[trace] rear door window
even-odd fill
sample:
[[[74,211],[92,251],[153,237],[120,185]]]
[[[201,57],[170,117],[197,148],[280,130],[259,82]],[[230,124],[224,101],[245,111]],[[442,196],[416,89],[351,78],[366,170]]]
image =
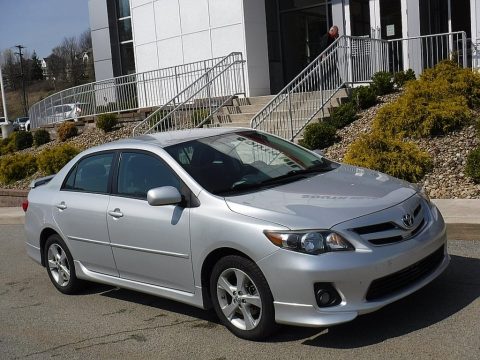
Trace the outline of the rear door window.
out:
[[[108,187],[110,172],[112,165],[114,154],[109,152],[87,157],[79,161],[79,162],[72,170],[67,177],[61,190],[66,190],[86,192],[97,193],[108,193],[109,191]]]

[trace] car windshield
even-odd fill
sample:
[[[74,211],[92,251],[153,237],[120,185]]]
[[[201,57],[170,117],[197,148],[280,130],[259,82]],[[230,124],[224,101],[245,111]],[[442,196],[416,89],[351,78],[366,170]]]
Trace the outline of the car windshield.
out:
[[[338,165],[320,156],[307,151],[291,143],[267,134],[247,130],[199,139],[169,146],[164,148],[200,185],[213,194],[225,196],[230,196],[276,186],[335,169]]]

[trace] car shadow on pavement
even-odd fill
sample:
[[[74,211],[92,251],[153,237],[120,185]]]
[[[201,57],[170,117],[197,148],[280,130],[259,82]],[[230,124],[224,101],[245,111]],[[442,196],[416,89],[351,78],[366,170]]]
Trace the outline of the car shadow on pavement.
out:
[[[335,326],[325,329],[315,337],[305,340],[302,344],[319,347],[341,349],[349,349],[367,346],[379,343],[385,340],[404,335],[433,325],[449,317],[465,308],[480,296],[480,259],[470,258],[459,256],[451,256],[451,263],[444,273],[431,283],[417,292],[374,313],[363,315],[351,322]]]
[[[207,311],[171,300],[139,292],[111,287],[110,290],[101,292],[101,295],[104,296],[119,300],[126,301],[137,304],[156,308],[159,310],[171,312],[196,318],[202,320],[218,324],[219,322],[213,311]]]

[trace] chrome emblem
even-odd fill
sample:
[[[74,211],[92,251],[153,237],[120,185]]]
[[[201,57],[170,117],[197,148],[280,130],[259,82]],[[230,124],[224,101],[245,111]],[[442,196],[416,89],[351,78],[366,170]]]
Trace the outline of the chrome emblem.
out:
[[[414,219],[412,215],[408,213],[404,215],[403,214],[402,221],[403,223],[407,228],[411,228],[412,227],[414,223]]]

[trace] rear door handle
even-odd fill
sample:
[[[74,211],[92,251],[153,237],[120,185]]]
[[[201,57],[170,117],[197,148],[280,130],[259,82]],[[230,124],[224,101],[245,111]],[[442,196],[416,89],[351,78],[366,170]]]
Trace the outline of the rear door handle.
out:
[[[117,208],[112,211],[108,211],[108,214],[113,217],[116,218],[118,218],[123,217],[123,213],[121,212],[119,208]]]
[[[56,206],[59,210],[63,210],[67,209],[67,207],[64,201],[60,202],[62,203],[56,204]]]

